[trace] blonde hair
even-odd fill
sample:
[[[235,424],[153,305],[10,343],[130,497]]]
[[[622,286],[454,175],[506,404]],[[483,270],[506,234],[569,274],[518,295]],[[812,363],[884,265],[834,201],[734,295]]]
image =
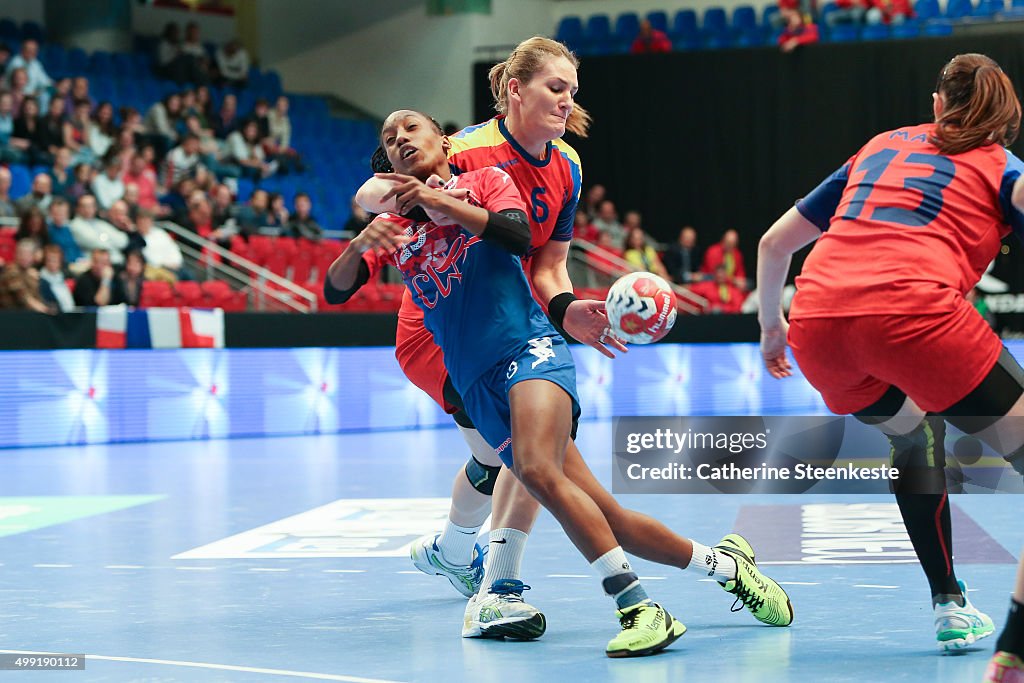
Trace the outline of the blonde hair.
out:
[[[493,66],[489,72],[491,90],[495,103],[495,109],[502,114],[508,114],[508,87],[510,79],[514,78],[525,84],[529,83],[535,74],[540,71],[549,58],[563,57],[569,60],[575,68],[579,68],[579,60],[563,43],[541,36],[535,36],[520,43],[504,61]],[[580,137],[587,137],[591,116],[583,107],[575,103],[566,123],[566,129]]]

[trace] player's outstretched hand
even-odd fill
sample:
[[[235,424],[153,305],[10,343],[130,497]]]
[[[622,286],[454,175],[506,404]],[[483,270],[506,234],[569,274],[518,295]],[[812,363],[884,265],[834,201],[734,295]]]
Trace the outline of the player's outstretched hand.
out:
[[[406,233],[403,227],[392,221],[377,217],[370,223],[351,241],[350,246],[357,249],[361,253],[376,249],[382,249],[391,254],[400,249],[412,239]]]
[[[394,198],[397,211],[400,215],[404,215],[414,207],[418,205],[427,210],[437,208],[441,194],[438,190],[430,187],[415,177],[396,173],[377,173],[374,177],[395,182],[394,186],[380,199],[382,203]]]
[[[629,351],[624,343],[610,334],[609,324],[605,310],[605,302],[601,301],[580,299],[573,302],[568,306],[563,322],[563,327],[568,334],[580,342],[594,348],[609,358],[616,358],[611,349],[624,353]]]
[[[786,354],[787,339],[789,326],[787,321],[782,320],[779,325],[768,328],[762,328],[760,345],[764,364],[769,373],[773,378],[780,379],[792,375],[792,369]]]

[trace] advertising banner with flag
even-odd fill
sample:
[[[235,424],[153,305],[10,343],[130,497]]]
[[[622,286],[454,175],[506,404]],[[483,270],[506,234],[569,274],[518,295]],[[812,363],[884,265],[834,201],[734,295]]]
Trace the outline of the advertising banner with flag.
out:
[[[224,347],[224,317],[222,309],[168,308],[130,309],[124,306],[106,306],[97,308],[97,348],[126,349],[220,348]]]

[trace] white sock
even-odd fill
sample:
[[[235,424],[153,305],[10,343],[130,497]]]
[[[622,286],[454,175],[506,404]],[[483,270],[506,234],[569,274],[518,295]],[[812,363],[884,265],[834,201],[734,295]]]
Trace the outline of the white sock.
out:
[[[613,598],[621,609],[635,605],[649,599],[638,578],[627,559],[621,546],[617,546],[606,553],[591,563],[591,567],[597,572],[602,579],[602,586],[606,594]]]
[[[448,520],[444,530],[435,542],[446,562],[453,565],[462,566],[467,566],[471,564],[473,557],[473,551],[481,524],[474,527],[461,527]]]
[[[491,529],[489,536],[489,547],[484,579],[481,588],[482,592],[488,590],[495,581],[502,579],[512,579],[519,580],[521,576],[521,564],[526,542],[528,538],[528,534],[522,531],[510,528]]]
[[[691,540],[693,551],[690,563],[686,568],[712,578],[721,583],[735,579],[737,574],[736,561],[725,553],[703,545],[696,541]]]

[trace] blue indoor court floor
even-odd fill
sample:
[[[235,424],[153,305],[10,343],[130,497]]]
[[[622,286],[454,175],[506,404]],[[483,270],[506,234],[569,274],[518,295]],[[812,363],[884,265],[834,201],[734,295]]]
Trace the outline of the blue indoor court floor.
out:
[[[525,597],[547,614],[550,629],[540,641],[527,643],[462,640],[459,633],[465,601],[444,580],[415,572],[406,549],[413,537],[442,528],[452,477],[467,452],[456,430],[443,428],[322,436],[239,439],[4,450],[0,495],[0,650],[88,654],[85,671],[0,673],[0,681],[242,681],[309,680],[356,681],[594,681],[639,682],[980,681],[994,638],[960,655],[941,655],[935,647],[927,583],[912,557],[892,499],[885,496],[622,496],[623,501],[710,545],[735,527],[751,539],[766,570],[789,590],[797,617],[791,629],[764,627],[745,611],[731,613],[732,596],[694,574],[637,561],[647,589],[690,629],[665,653],[644,659],[608,660],[602,650],[617,628],[612,603],[550,516],[543,513],[528,547],[523,576],[533,588]],[[953,497],[958,572],[972,587],[971,599],[1002,626],[1024,528],[1016,495],[967,495]],[[611,481],[610,422],[581,424],[579,446],[602,482]]]

